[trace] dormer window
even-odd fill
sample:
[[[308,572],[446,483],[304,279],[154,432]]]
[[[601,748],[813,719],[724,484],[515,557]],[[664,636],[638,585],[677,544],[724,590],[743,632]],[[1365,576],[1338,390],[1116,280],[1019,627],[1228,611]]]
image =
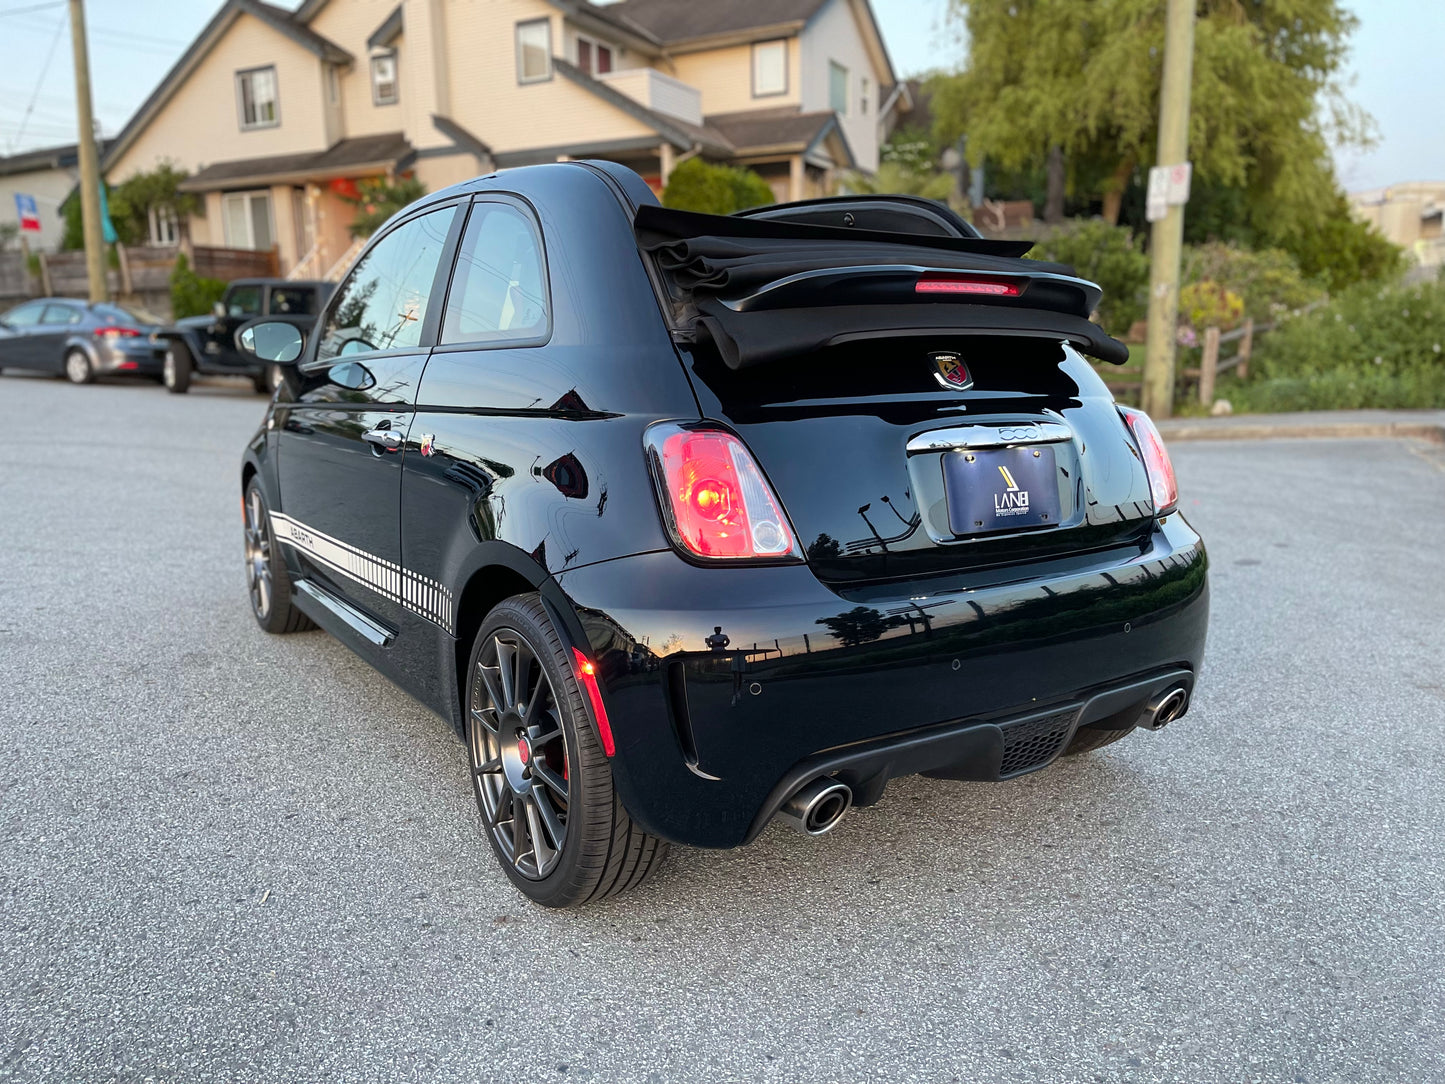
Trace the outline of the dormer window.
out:
[[[399,84],[397,74],[397,53],[393,50],[384,54],[376,55],[371,58],[371,74],[374,104],[379,106],[396,104],[399,100]]]
[[[611,46],[578,35],[576,42],[578,68],[590,75],[606,74],[613,70],[613,50]]]

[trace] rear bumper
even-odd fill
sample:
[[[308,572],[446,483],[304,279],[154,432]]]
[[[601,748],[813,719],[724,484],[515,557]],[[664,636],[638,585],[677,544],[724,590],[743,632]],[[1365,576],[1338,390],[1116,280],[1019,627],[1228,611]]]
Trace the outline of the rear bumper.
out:
[[[670,553],[652,553],[586,567],[558,576],[600,665],[617,752],[613,767],[619,793],[632,816],[654,834],[696,846],[731,847],[752,839],[795,785],[817,774],[836,773],[856,787],[861,804],[876,800],[888,778],[921,772],[971,779],[1005,778],[1047,765],[1075,727],[1142,706],[1149,688],[1128,700],[1134,687],[1171,679],[1190,687],[1202,659],[1208,616],[1207,557],[1198,535],[1176,514],[1157,526],[1144,546],[1033,565],[1011,583],[989,585],[981,574],[833,591],[803,567],[702,569]],[[1008,740],[1036,733],[1045,755],[1028,762],[1007,755]]]
[[[106,343],[98,343],[94,350],[96,372],[105,375],[117,375],[160,376],[163,370],[164,346],[148,343],[123,347]]]

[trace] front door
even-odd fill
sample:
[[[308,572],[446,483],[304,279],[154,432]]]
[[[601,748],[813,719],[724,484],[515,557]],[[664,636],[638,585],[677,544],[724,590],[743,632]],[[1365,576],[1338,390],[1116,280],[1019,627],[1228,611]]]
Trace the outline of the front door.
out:
[[[458,209],[451,204],[413,217],[394,227],[362,256],[323,313],[308,358],[300,366],[299,395],[277,409],[280,509],[273,514],[277,539],[294,553],[305,576],[395,632],[414,608],[415,585],[409,583],[401,565],[400,496],[402,455],[415,404],[415,394],[435,333],[439,302]]]
[[[24,304],[4,314],[5,327],[3,338],[0,342],[0,364],[18,368],[39,368],[46,367],[39,357],[35,335],[40,329],[39,325],[47,303],[41,300]]]

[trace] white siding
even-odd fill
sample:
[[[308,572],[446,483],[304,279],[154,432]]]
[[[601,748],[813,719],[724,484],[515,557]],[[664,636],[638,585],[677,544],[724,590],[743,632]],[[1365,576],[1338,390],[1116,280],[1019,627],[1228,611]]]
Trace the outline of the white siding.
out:
[[[849,0],[830,0],[802,32],[802,111],[807,112],[828,110],[830,106],[829,68],[833,60],[849,69],[848,110],[841,118],[841,125],[860,169],[869,172],[877,171],[879,159],[879,88],[888,75],[876,69],[866,47],[862,29]],[[869,82],[869,104],[866,115],[861,110],[861,80],[865,76]]]
[[[651,68],[634,68],[596,77],[615,90],[662,114],[680,119],[701,126],[703,117],[701,94],[698,89]]]

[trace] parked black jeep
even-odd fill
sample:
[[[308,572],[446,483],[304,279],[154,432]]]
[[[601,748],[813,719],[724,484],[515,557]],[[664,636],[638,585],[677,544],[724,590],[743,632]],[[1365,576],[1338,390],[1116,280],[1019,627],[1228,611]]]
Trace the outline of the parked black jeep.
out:
[[[169,391],[180,395],[188,391],[194,374],[251,376],[259,393],[270,395],[275,385],[276,368],[244,357],[235,350],[234,335],[240,325],[260,315],[315,316],[334,290],[334,284],[323,281],[295,281],[280,279],[242,279],[231,282],[212,315],[184,318],[157,333],[168,342],[163,365],[163,383]]]

